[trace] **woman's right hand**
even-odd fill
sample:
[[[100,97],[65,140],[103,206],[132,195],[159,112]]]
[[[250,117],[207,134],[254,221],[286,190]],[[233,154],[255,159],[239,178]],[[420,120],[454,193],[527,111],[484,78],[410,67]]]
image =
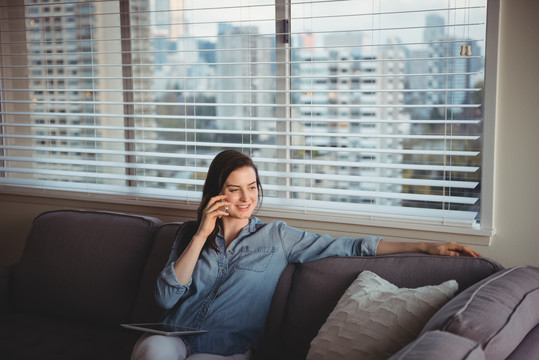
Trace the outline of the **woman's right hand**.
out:
[[[218,217],[224,216],[228,216],[228,214],[224,209],[225,206],[231,205],[232,204],[226,201],[226,195],[218,195],[211,198],[203,212],[200,224],[196,234],[194,235],[189,244],[174,264],[174,268],[178,281],[181,285],[185,285],[189,283],[198,258],[208,237],[213,232]]]
[[[227,195],[218,195],[211,198],[206,207],[203,211],[201,221],[196,235],[194,236],[199,236],[205,239],[213,232],[217,219],[223,216],[228,216],[229,214],[225,211],[225,207],[232,204],[226,201]]]

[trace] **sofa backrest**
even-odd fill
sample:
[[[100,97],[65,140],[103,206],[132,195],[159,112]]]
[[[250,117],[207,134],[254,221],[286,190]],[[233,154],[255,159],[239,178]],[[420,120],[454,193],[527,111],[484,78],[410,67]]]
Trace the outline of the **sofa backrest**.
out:
[[[431,256],[422,254],[400,254],[370,257],[333,257],[302,264],[292,264],[287,267],[280,278],[267,319],[265,335],[257,355],[257,359],[305,359],[311,342],[343,294],[361,271],[369,270],[399,287],[414,288],[429,285],[436,285],[448,280],[454,279],[458,282],[460,291],[502,269],[501,265],[487,258]]]
[[[41,214],[35,219],[27,239],[21,261],[14,267],[11,302],[14,310],[61,317],[76,320],[83,320],[116,326],[120,323],[129,321],[142,274],[151,246],[155,231],[162,223],[159,219],[148,217],[107,212],[67,210],[60,210]]]
[[[169,257],[176,235],[181,223],[168,223],[162,225],[156,233],[149,256],[147,263],[146,263],[135,302],[131,321],[134,323],[145,322],[157,322],[161,320],[164,313],[163,309],[156,305],[154,294],[157,277],[163,269]]]

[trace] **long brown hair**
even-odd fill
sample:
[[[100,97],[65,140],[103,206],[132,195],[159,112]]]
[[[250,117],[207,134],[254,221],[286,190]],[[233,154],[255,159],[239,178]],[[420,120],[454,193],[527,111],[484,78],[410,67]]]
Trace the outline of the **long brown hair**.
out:
[[[204,210],[212,197],[217,196],[221,191],[227,179],[232,172],[236,170],[247,166],[252,168],[255,172],[258,191],[258,203],[257,210],[261,206],[263,195],[262,186],[259,177],[257,168],[249,156],[241,152],[234,150],[225,150],[216,155],[209,167],[203,189],[202,198],[197,213],[197,221],[200,225]],[[222,219],[218,219],[215,227],[213,231],[207,239],[204,246],[218,251],[215,241],[216,236],[222,223]]]

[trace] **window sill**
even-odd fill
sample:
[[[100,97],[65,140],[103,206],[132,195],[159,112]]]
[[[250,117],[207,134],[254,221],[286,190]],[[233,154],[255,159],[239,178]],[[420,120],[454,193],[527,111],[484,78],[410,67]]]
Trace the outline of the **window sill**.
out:
[[[345,236],[355,237],[378,236],[388,241],[437,241],[444,242],[453,241],[466,244],[488,246],[494,233],[494,229],[478,229],[428,224],[416,224],[404,221],[387,221],[358,219],[351,216],[347,216],[324,213],[312,214],[305,214],[298,211],[288,211],[264,206],[256,215],[266,222],[277,220],[284,220],[289,225],[314,233],[329,234],[336,237]],[[54,208],[70,206],[91,209],[100,209],[105,208],[112,211],[139,212],[145,215],[160,217],[164,222],[171,218],[175,221],[182,221],[196,218],[197,200],[192,202],[121,195],[100,194],[14,187],[0,186],[0,201],[4,200],[17,202],[46,204]]]
[[[302,214],[286,212],[279,210],[265,208],[256,215],[265,221],[280,220],[285,220],[288,225],[316,233],[329,234],[336,237],[341,236],[378,236],[390,241],[425,241],[456,242],[474,245],[488,246],[495,233],[494,229],[479,229],[447,226],[443,225],[422,224],[400,221],[384,221],[356,219],[352,217],[332,214]]]

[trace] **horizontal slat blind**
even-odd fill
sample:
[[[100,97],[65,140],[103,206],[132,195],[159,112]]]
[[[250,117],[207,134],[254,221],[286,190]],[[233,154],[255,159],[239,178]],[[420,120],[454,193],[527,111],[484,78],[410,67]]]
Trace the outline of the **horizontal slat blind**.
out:
[[[404,2],[390,0],[250,1],[159,1],[137,0],[50,2],[29,0],[16,4],[3,0],[0,4],[2,130],[0,148],[0,181],[2,185],[198,201],[208,165],[217,152],[231,147],[250,154],[258,164],[265,191],[264,206],[305,213],[355,214],[360,219],[377,219],[473,227],[480,215],[480,193],[486,0],[456,0]]]
[[[305,150],[291,150],[291,157],[296,159],[325,160],[325,165],[292,165],[292,173],[329,174],[333,176],[293,176],[291,198],[305,200],[303,209],[307,212],[325,206],[336,211],[357,213],[371,219],[400,218],[470,227],[479,219],[481,163],[482,86],[484,63],[486,1],[440,1],[418,2],[380,1],[334,1],[292,1],[291,14],[291,72],[293,118],[304,118],[303,122],[293,122],[293,133],[303,131],[304,136],[292,136],[292,146],[303,146]],[[469,46],[473,52],[460,54],[461,46]]]

